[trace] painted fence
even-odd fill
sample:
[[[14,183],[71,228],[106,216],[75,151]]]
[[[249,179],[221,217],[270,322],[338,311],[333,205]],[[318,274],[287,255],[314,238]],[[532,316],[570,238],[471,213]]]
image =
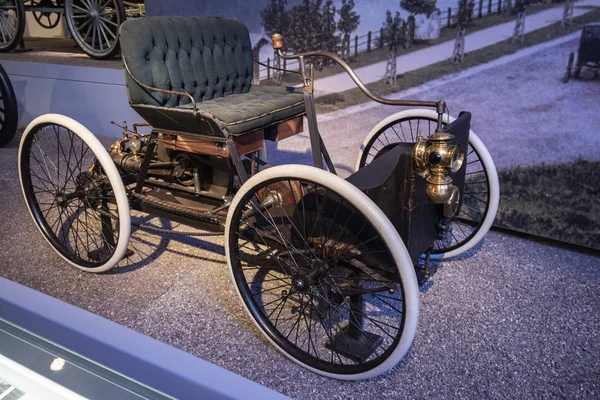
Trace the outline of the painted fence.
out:
[[[383,33],[383,27],[378,31],[370,31],[362,35],[356,35],[351,39],[349,52],[351,56],[357,57],[359,53],[370,52],[375,49],[381,48],[387,44],[381,40]],[[507,2],[500,0],[475,0],[475,4],[473,12],[473,18],[482,18],[487,15],[502,13]],[[458,7],[449,7],[445,10],[440,10],[438,13],[442,27],[450,27],[456,23]],[[260,79],[270,79],[277,71],[263,66],[258,66]],[[299,70],[298,62],[294,60],[289,61],[285,60],[280,60],[280,67],[289,70]],[[275,59],[270,58],[259,60],[264,64],[270,66],[275,65]]]

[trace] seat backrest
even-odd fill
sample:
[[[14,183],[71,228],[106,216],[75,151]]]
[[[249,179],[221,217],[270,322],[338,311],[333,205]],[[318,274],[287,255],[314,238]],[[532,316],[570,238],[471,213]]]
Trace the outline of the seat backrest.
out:
[[[215,17],[145,17],[125,21],[120,28],[120,42],[122,56],[134,77],[145,85],[163,89],[190,93],[197,102],[250,91],[253,74],[253,64],[251,44],[248,30],[246,26],[236,21]],[[125,72],[130,103],[170,107],[191,103],[189,97],[146,90],[139,85]]]

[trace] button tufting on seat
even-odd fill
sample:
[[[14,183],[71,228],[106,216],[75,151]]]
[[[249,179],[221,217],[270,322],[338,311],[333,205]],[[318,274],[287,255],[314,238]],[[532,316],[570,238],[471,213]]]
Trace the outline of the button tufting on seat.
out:
[[[125,56],[134,54],[142,48],[144,52],[136,63],[133,58],[129,65],[133,75],[147,85],[157,84],[161,89],[180,90],[181,85],[189,91],[195,91],[198,101],[207,100],[239,93],[246,93],[250,90],[253,73],[253,64],[250,39],[247,28],[239,22],[219,18],[203,17],[149,17],[142,19],[134,19],[124,22],[121,31],[121,43],[122,51]],[[162,105],[166,107],[175,107],[190,99],[185,96],[151,94],[128,81],[128,88],[132,104]],[[159,81],[152,83],[152,76]],[[148,75],[148,67],[152,73]],[[201,91],[203,96],[198,96]]]

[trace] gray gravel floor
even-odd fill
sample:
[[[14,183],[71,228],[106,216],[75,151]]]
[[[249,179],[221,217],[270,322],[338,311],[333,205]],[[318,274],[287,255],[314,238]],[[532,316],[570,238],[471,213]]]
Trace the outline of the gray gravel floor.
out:
[[[220,237],[206,241],[199,238],[158,236],[138,231],[133,234],[132,247],[137,254],[111,273],[100,275],[85,274],[67,265],[51,250],[35,227],[22,200],[17,173],[17,140],[0,152],[0,275],[95,313],[186,351],[295,398],[303,399],[398,398],[544,398],[569,397],[594,399],[600,396],[600,257],[569,251],[493,232],[486,237],[484,243],[458,259],[445,262],[421,295],[422,307],[419,329],[412,349],[404,361],[387,375],[363,382],[339,382],[316,376],[290,362],[267,344],[245,314],[229,278]],[[353,164],[357,144],[363,138],[348,132],[348,141],[326,135],[337,124],[333,121],[323,128],[326,141],[334,143],[332,155],[348,166]],[[306,162],[306,154],[302,148],[295,148],[278,156],[288,162]],[[172,225],[168,221],[153,219],[152,223],[165,227]],[[450,98],[450,91],[440,89],[445,98]],[[146,220],[145,216],[135,216],[135,221]]]

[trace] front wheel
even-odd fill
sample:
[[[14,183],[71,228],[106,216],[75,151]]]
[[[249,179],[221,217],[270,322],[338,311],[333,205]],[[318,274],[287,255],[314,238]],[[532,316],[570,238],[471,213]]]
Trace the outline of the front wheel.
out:
[[[22,137],[19,150],[19,173],[22,190],[30,213],[42,235],[60,256],[72,265],[84,271],[100,273],[110,270],[122,259],[126,252],[130,233],[130,222],[129,205],[124,186],[116,167],[107,152],[95,136],[81,124],[65,116],[54,114],[47,114],[37,118],[29,124]]]
[[[18,108],[15,94],[9,77],[4,68],[0,64],[0,147],[10,142],[15,135],[18,123]]]
[[[474,132],[470,130],[469,137],[469,145],[466,156],[467,169],[464,189],[462,194],[463,200],[461,207],[452,218],[449,224],[440,229],[440,236],[433,244],[431,255],[435,258],[450,258],[461,254],[470,249],[481,241],[492,225],[498,209],[500,194],[498,175],[493,160],[483,143]],[[355,171],[370,163],[373,159],[382,154],[396,144],[405,142],[414,143],[419,132],[423,137],[427,137],[435,132],[437,125],[437,114],[434,110],[418,109],[413,109],[397,113],[385,119],[374,127],[364,141],[360,148],[355,166]],[[444,114],[443,124],[450,124],[455,118]]]
[[[366,379],[384,373],[396,365],[408,351],[415,336],[419,311],[418,288],[414,268],[404,244],[390,221],[368,197],[351,184],[335,175],[313,167],[294,165],[286,165],[263,170],[251,178],[240,188],[231,205],[225,228],[225,247],[232,278],[245,308],[257,327],[273,345],[293,361],[314,372],[329,377],[346,380]]]

